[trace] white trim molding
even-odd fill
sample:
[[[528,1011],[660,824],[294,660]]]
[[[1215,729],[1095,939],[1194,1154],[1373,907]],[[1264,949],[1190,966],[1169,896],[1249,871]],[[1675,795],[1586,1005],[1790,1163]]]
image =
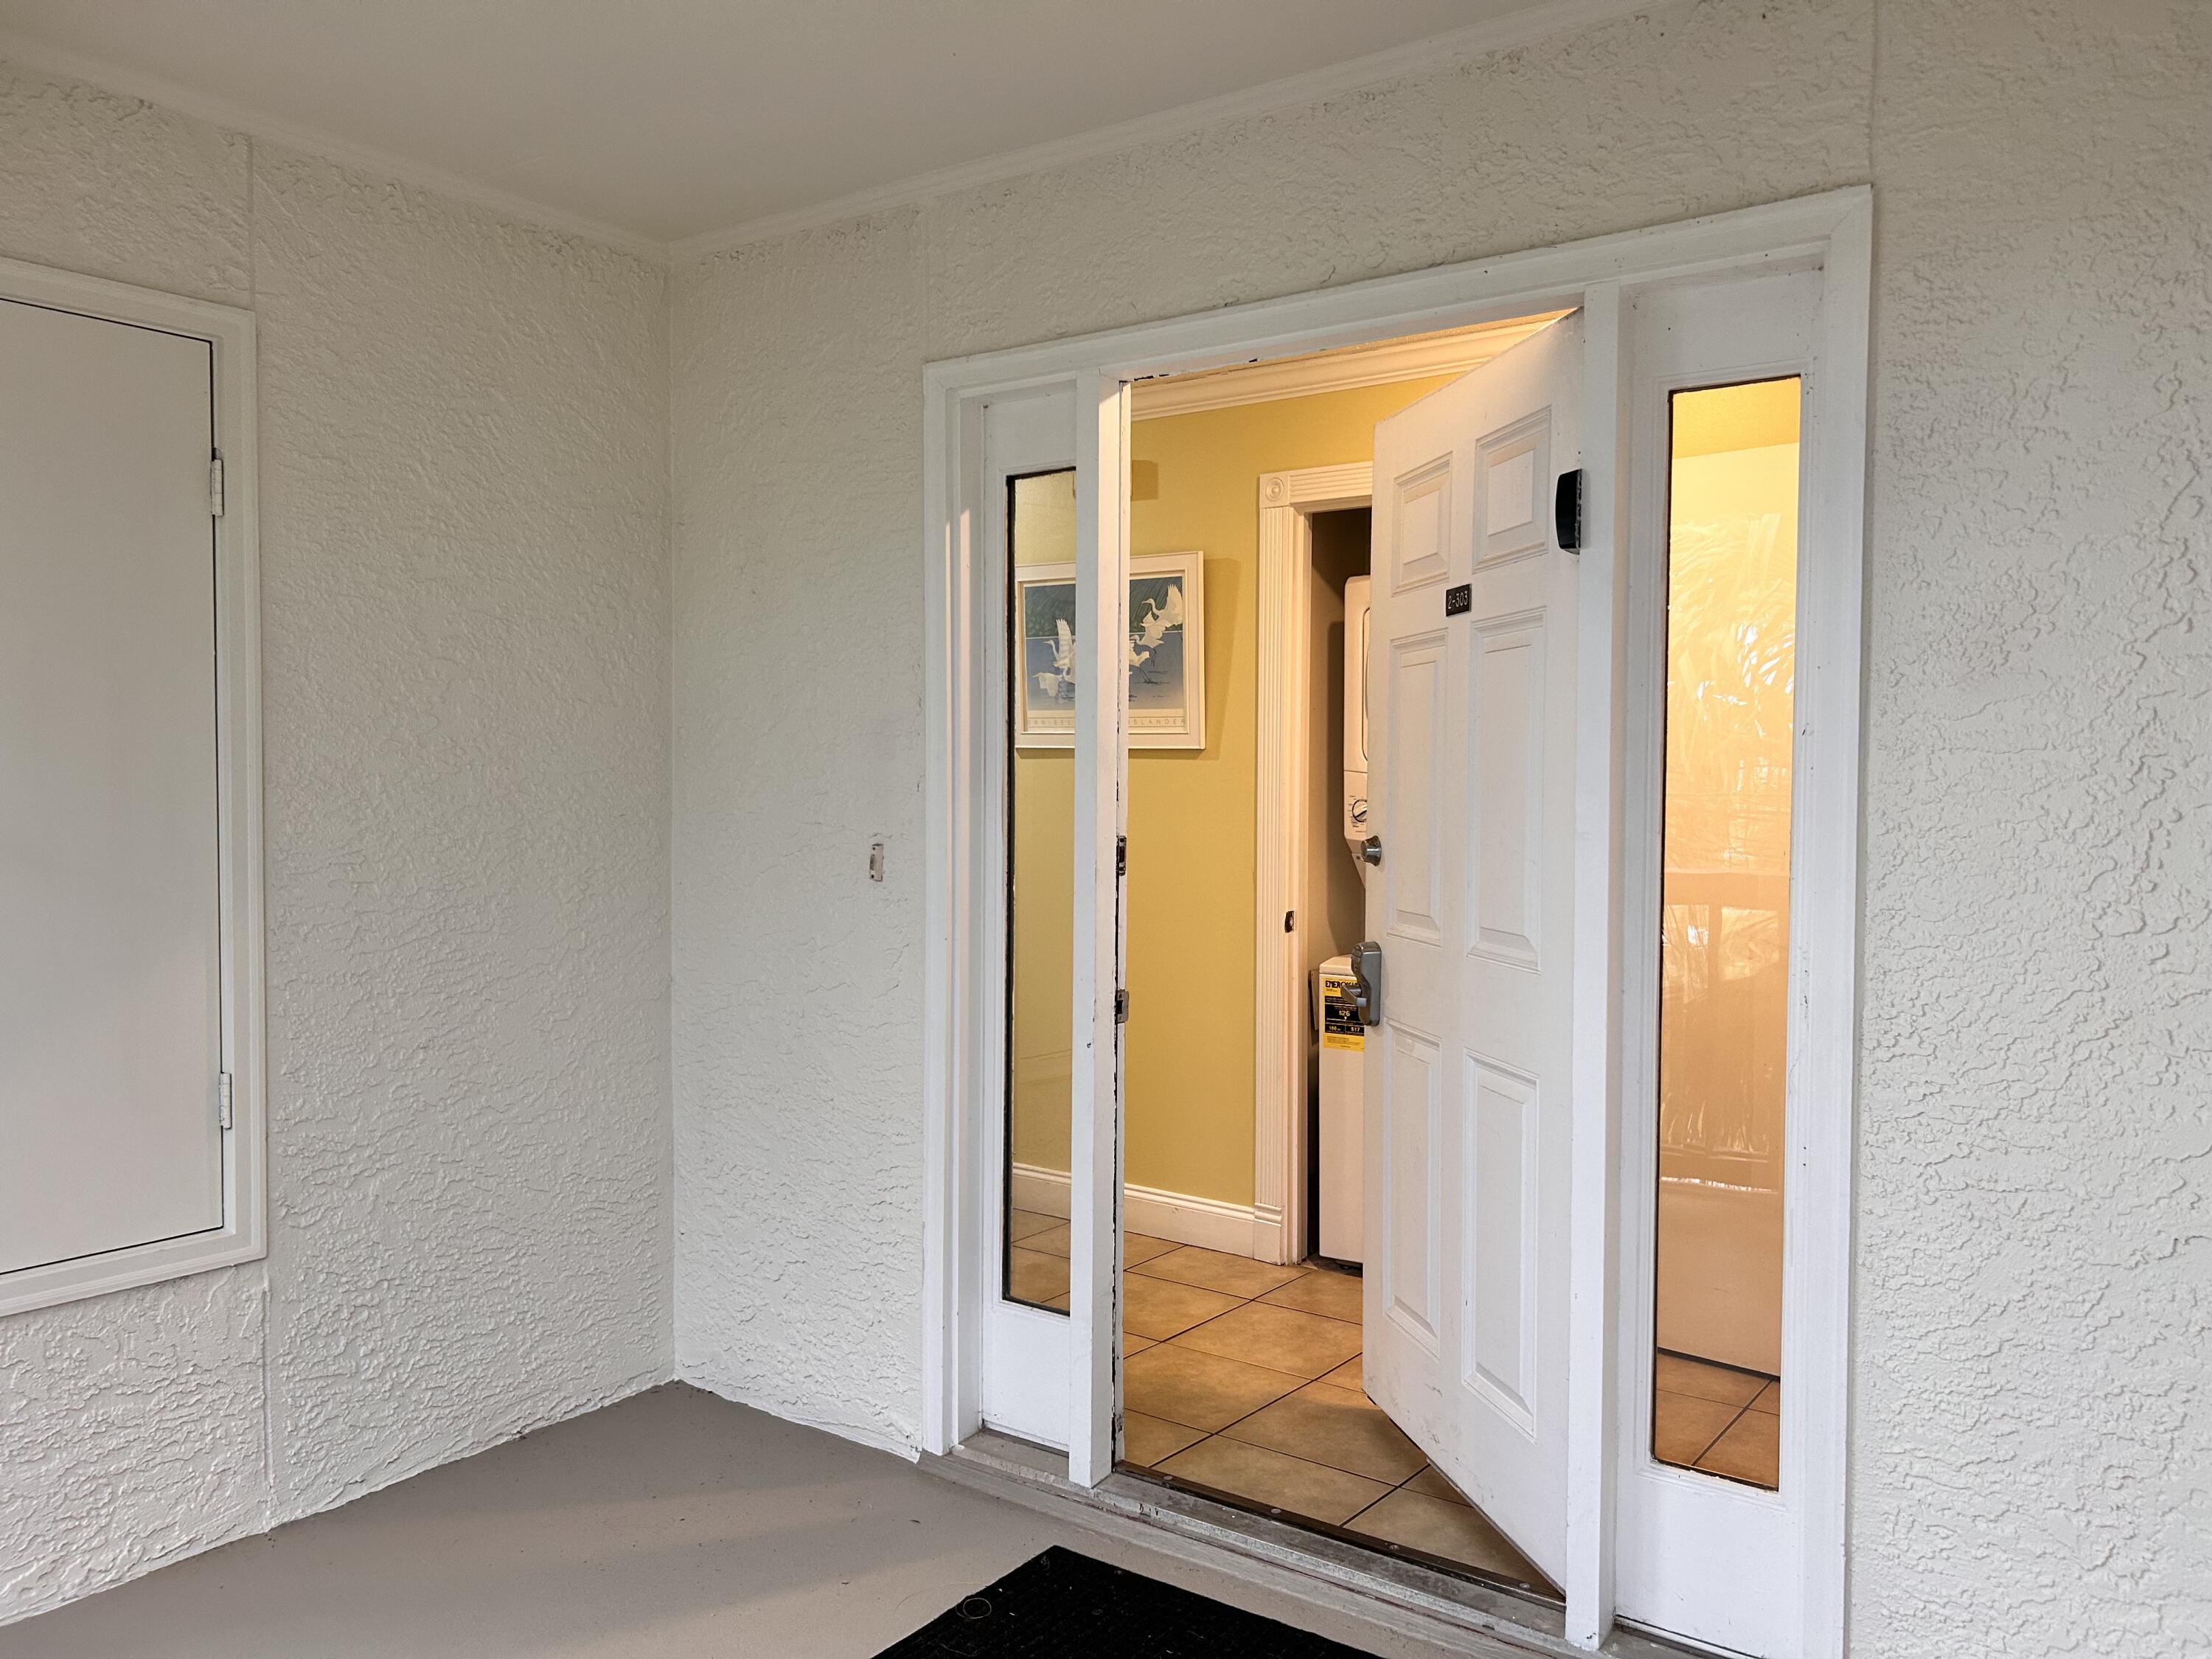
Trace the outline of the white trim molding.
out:
[[[1324,68],[1061,138],[939,169],[821,202],[763,216],[672,243],[669,252],[678,260],[711,254],[995,183],[1085,162],[1242,119],[1311,106],[1401,77],[1446,70],[1458,64],[1649,10],[1653,0],[1535,0],[1506,14]]]
[[[0,297],[207,341],[212,362],[212,410],[222,509],[213,519],[216,572],[216,686],[221,1066],[232,1079],[231,1122],[222,1133],[222,1217],[220,1228],[0,1275],[0,1316],[73,1301],[260,1258],[266,1255],[264,978],[255,318],[244,310],[13,260],[0,260]]]
[[[1304,959],[1308,935],[1306,842],[1311,663],[1308,648],[1313,514],[1368,506],[1372,489],[1372,465],[1360,462],[1261,475],[1258,482],[1257,777],[1255,793],[1255,1195],[1263,1227],[1255,1233],[1255,1255],[1280,1264],[1304,1258],[1308,1245],[1306,1101],[1308,1026]]]
[[[1823,306],[1820,405],[1808,410],[1806,508],[1821,519],[1821,690],[1807,697],[1821,754],[1804,757],[1803,815],[1833,825],[1821,859],[1822,890],[1792,908],[1820,938],[1818,969],[1799,981],[1820,1004],[1790,1065],[1820,1108],[1795,1164],[1787,1260],[1800,1304],[1785,1435],[1796,1448],[1793,1492],[1762,1547],[1795,1629],[1772,1650],[1792,1659],[1838,1659],[1844,1650],[1855,1024],[1856,1017],[1858,708],[1871,191],[1853,187],[1735,212],[930,364],[925,371],[924,434],[927,871],[924,1122],[928,1210],[924,1240],[926,1450],[946,1453],[974,1431],[975,1322],[983,1242],[971,1162],[981,1114],[995,1103],[1005,1007],[991,996],[1005,936],[988,933],[975,848],[1004,811],[987,759],[1005,740],[1002,708],[973,690],[999,600],[975,584],[973,538],[984,507],[978,451],[983,408],[1020,392],[1078,387],[1091,411],[1077,448],[1079,517],[1101,605],[1110,600],[1124,544],[1125,447],[1110,388],[1128,382],[1470,328],[1578,307],[1625,330],[1641,297],[1758,274],[1819,272]],[[1575,1074],[1577,1178],[1614,1182],[1620,1205],[1595,1192],[1574,1206],[1570,1238],[1570,1410],[1587,1443],[1569,1462],[1566,1633],[1594,1649],[1614,1625],[1621,1509],[1609,1486],[1604,1411],[1649,1375],[1624,1358],[1621,1310],[1638,1292],[1617,1260],[1628,1195],[1606,1127],[1624,1109],[1623,960],[1617,917],[1577,930],[1577,1041],[1597,1045]],[[1074,1128],[1079,1184],[1072,1290],[1097,1336],[1066,1362],[1073,1480],[1097,1478],[1117,1382],[1109,1355],[1115,1286],[1118,1095],[1099,1018],[1110,973],[1111,883],[1096,873],[1114,822],[1105,798],[1120,780],[1105,743],[1077,758],[1094,774],[1089,835],[1076,862],[1098,949],[1086,955],[1093,1075]],[[1624,724],[1618,710],[1591,710],[1583,729],[1595,744],[1577,771],[1577,867],[1621,891]],[[1592,478],[1584,499],[1601,527],[1583,566],[1585,605],[1601,590],[1619,600],[1620,479]],[[1577,637],[1578,686],[1623,692],[1620,624],[1590,617]],[[1617,385],[1585,410],[1584,472],[1624,460],[1589,429],[1623,413]],[[1627,1616],[1682,1631],[1698,1622],[1694,1610],[1627,1607]],[[1273,1193],[1255,1193],[1255,1231],[1288,1189],[1285,1158]],[[1269,617],[1279,670],[1288,652],[1288,600]],[[1603,356],[1617,381],[1625,346],[1612,339]],[[1279,763],[1267,782],[1278,800],[1291,781]],[[1296,513],[1277,521],[1278,565]],[[1112,713],[1097,709],[1093,722],[1111,742]]]
[[[1314,105],[1406,76],[1438,72],[1463,63],[1649,10],[1652,0],[1533,0],[1504,15],[1344,62],[1060,138],[1008,150],[671,240],[510,191],[197,88],[176,80],[49,43],[18,30],[0,30],[0,58],[39,73],[82,82],[238,132],[275,142],[343,166],[370,172],[555,231],[581,237],[664,265],[861,218],[874,213],[1127,151],[1241,119]]]
[[[1254,1206],[1124,1182],[1123,1219],[1127,1231],[1229,1254],[1269,1261],[1255,1248],[1258,1219]],[[1010,1200],[1017,1207],[1065,1218],[1070,1214],[1070,1178],[1067,1173],[1017,1163],[1011,1170]]]
[[[1464,374],[1486,363],[1565,314],[1553,311],[1532,318],[1474,329],[1438,333],[1193,374],[1158,377],[1137,382],[1132,386],[1132,419],[1146,420],[1334,392]]]
[[[336,165],[369,173],[550,231],[588,240],[665,267],[672,257],[667,243],[633,230],[495,187],[404,155],[287,120],[167,78],[51,45],[15,31],[0,30],[0,58],[46,76],[86,82],[117,95],[164,107],[216,126],[278,143]]]

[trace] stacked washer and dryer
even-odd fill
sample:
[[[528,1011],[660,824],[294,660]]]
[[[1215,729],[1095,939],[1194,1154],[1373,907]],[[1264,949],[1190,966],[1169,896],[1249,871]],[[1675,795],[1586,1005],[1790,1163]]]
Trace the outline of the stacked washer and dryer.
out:
[[[1310,1001],[1318,1046],[1319,1124],[1314,1153],[1318,1172],[1318,1222],[1314,1253],[1324,1258],[1357,1265],[1363,1261],[1364,1060],[1367,1030],[1354,1004],[1351,957],[1338,954],[1316,969]],[[1368,762],[1367,653],[1370,618],[1370,577],[1347,579],[1345,589],[1341,830],[1364,879],[1370,867],[1361,854],[1368,834]]]

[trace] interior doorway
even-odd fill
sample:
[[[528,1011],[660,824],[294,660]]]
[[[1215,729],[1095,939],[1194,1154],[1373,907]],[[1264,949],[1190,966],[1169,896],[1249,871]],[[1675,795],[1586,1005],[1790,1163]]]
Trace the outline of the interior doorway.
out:
[[[938,499],[978,503],[949,574],[983,624],[960,697],[999,731],[954,772],[1007,814],[946,872],[1000,977],[948,985],[970,1044],[951,1073],[984,1124],[983,1206],[948,1212],[991,1267],[977,1290],[932,1279],[981,1316],[974,1393],[952,1346],[944,1444],[978,1423],[1066,1450],[1068,1481],[1094,1487],[1122,1468],[1519,1589],[1587,1644],[1619,1616],[1754,1653],[1822,1650],[1835,1603],[1813,1544],[1838,1526],[1847,1090],[1832,1069],[1850,1012],[1846,814],[1856,726],[1852,611],[1863,201],[1804,210],[1796,253],[1774,259],[1776,220],[1704,234],[1695,279],[1612,277],[1527,284],[1522,306],[1422,312],[1451,334],[1521,319],[1519,343],[1372,422],[1365,728],[1370,833],[1342,847],[1364,888],[1359,947],[1335,963],[1325,895],[1269,854],[1268,767],[1279,834],[1311,852],[1317,759],[1310,708],[1242,684],[1271,637],[1316,653],[1313,549],[1351,499],[1305,514],[1304,608],[1284,608],[1242,568],[1213,571],[1215,539],[1146,522],[1173,479],[1146,447],[1151,366],[1224,367],[1238,326],[1206,319],[932,372],[962,427]],[[1765,704],[1714,756],[1673,741],[1697,709],[1674,684],[1698,632],[1668,576],[1723,546],[1743,568],[1704,586],[1775,597],[1779,521],[1796,513],[1794,625],[1711,629],[1707,658],[1760,636]],[[1359,1257],[1316,1249],[1330,1214],[1316,1085],[1331,1034],[1359,1056]],[[1806,442],[1759,436],[1695,447],[1698,395],[1788,386]],[[1190,788],[1295,712],[1309,744],[1257,745],[1243,846]],[[1024,906],[1072,920],[1030,995],[1071,1016],[1022,1037]],[[1774,474],[1789,449],[1796,500],[1698,507],[1697,474]],[[1417,1500],[1451,1508],[1487,1549],[1425,1547],[1383,1524]],[[1018,1109],[1036,1081],[1065,1115],[1065,1171],[1042,1162]],[[1211,910],[1242,910],[1249,981],[1224,988]],[[1685,803],[1706,773],[1749,783],[1696,830]],[[1224,1176],[1162,1159],[1235,1144],[1238,1110],[1249,1163]],[[1333,295],[1285,302],[1330,356],[1322,315],[1360,302]],[[1023,551],[1019,526],[1069,516],[1060,558]],[[1146,811],[1185,787],[1171,817],[1196,841],[1145,867],[1169,842]],[[1776,983],[1787,985],[1779,1041],[1711,1042],[1712,1025],[1771,1032]],[[1200,1063],[1243,1049],[1251,1084],[1224,1088]],[[1712,1339],[1716,1297],[1765,1345]],[[1024,778],[1025,744],[1062,768],[1063,790]],[[1337,339],[1417,341],[1376,325],[1381,302]],[[1437,283],[1510,293],[1488,267]],[[1266,1076],[1285,1083],[1271,1155]],[[1024,799],[1066,811],[1032,835]],[[1254,495],[1273,457],[1243,472],[1243,514]],[[1300,330],[1255,319],[1255,339],[1297,340]]]
[[[1351,954],[1367,933],[1365,608],[1372,545],[1371,462],[1376,426],[1555,321],[1548,315],[1249,369],[1137,386],[1131,398],[1127,783],[1123,1028],[1122,1468],[1437,1568],[1558,1601],[1559,1589],[1395,1424],[1364,1388],[1364,1030],[1347,1007]],[[1074,468],[1008,474],[1005,489],[1010,659],[1022,665],[1012,705],[1010,941],[1004,1297],[1034,1314],[1065,1311],[1069,1293],[1069,845],[1073,799]]]
[[[1383,481],[1362,558],[1331,541],[1338,525],[1313,512],[1271,569],[1293,613],[1282,635],[1299,665],[1268,688],[1306,716],[1278,723],[1296,820],[1257,826],[1283,846],[1281,931],[1310,994],[1295,1080],[1309,1089],[1304,1110],[1289,1109],[1315,1212],[1285,1231],[1310,1252],[1334,1218],[1323,1191],[1362,1213],[1331,1263],[1294,1256],[1272,1285],[1239,1262],[1124,1254],[1124,1449],[1128,1463],[1218,1496],[1553,1597],[1564,1551],[1563,1331],[1535,1313],[1564,1267],[1565,1120],[1540,1082],[1564,1075],[1571,1033],[1571,860],[1561,792],[1572,777],[1572,663],[1544,646],[1573,627],[1575,535],[1552,522],[1553,471],[1576,459],[1581,321],[1573,313],[1513,320],[1458,346],[1458,372],[1367,389],[1320,461],[1344,480],[1360,465]],[[1347,751],[1339,711],[1334,746],[1313,741],[1314,686],[1355,684],[1357,745]],[[1353,629],[1337,623],[1335,672],[1312,651],[1316,619],[1344,611],[1346,586],[1375,597]],[[1132,975],[1141,906],[1141,778],[1130,769]],[[1265,406],[1279,427],[1294,410],[1310,424],[1352,395],[1341,390]],[[1330,991],[1349,977],[1359,1018],[1330,1020]],[[1236,492],[1252,513],[1263,468],[1247,455]],[[1142,387],[1133,403],[1133,477],[1147,447]],[[1235,447],[1218,433],[1200,451],[1214,465],[1237,466]],[[1133,1073],[1124,1119],[1133,1147],[1145,1105]],[[1340,916],[1315,885],[1349,875]],[[1249,427],[1251,410],[1181,417]],[[1132,512],[1133,549],[1146,526],[1141,504]],[[1375,799],[1358,805],[1370,765]],[[1402,362],[1424,343],[1393,344]],[[1196,1281],[1169,1292],[1157,1278]]]

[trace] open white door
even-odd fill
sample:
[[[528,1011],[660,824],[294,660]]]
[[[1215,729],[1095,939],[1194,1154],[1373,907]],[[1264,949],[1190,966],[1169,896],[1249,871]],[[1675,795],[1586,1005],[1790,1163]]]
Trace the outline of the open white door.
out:
[[[1382,945],[1381,1028],[1365,1047],[1365,1383],[1368,1393],[1530,1559],[1557,1580],[1565,1570],[1576,562],[1555,535],[1555,480],[1578,464],[1583,328],[1577,313],[1377,426],[1374,467],[1370,822],[1382,845],[1366,895],[1369,937]]]
[[[980,846],[981,936],[991,940],[981,1001],[1005,1020],[988,1091],[980,1092],[981,1212],[963,1220],[978,1231],[981,1360],[973,1419],[962,1402],[955,1432],[975,1422],[1068,1452],[1070,1480],[1093,1486],[1112,1472],[1120,1276],[1115,1267],[1121,1186],[1119,994],[1123,944],[1120,846],[1126,826],[1127,592],[1126,389],[1117,378],[1090,374],[992,398],[979,407],[981,465],[977,487],[979,591],[993,595],[994,623],[981,633],[976,696],[993,714],[1000,742],[980,746],[978,793],[1000,810]],[[1066,1243],[1056,1254],[1028,1243],[1052,1218],[1024,1210],[1060,1186]]]

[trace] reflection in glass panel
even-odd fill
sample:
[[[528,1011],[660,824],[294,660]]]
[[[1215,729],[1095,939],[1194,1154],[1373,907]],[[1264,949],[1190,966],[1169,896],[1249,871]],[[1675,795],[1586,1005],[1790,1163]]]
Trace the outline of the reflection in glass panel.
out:
[[[1064,1314],[1069,1290],[1067,1209],[1070,1163],[1073,827],[1073,680],[1066,651],[1072,640],[1075,545],[1075,471],[1072,469],[1008,480],[1009,599],[1010,704],[1009,1027],[1005,1297]]]
[[[1779,1485],[1785,1068],[1801,382],[1795,377],[1673,395],[1661,949],[1654,1457],[1771,1489]]]

